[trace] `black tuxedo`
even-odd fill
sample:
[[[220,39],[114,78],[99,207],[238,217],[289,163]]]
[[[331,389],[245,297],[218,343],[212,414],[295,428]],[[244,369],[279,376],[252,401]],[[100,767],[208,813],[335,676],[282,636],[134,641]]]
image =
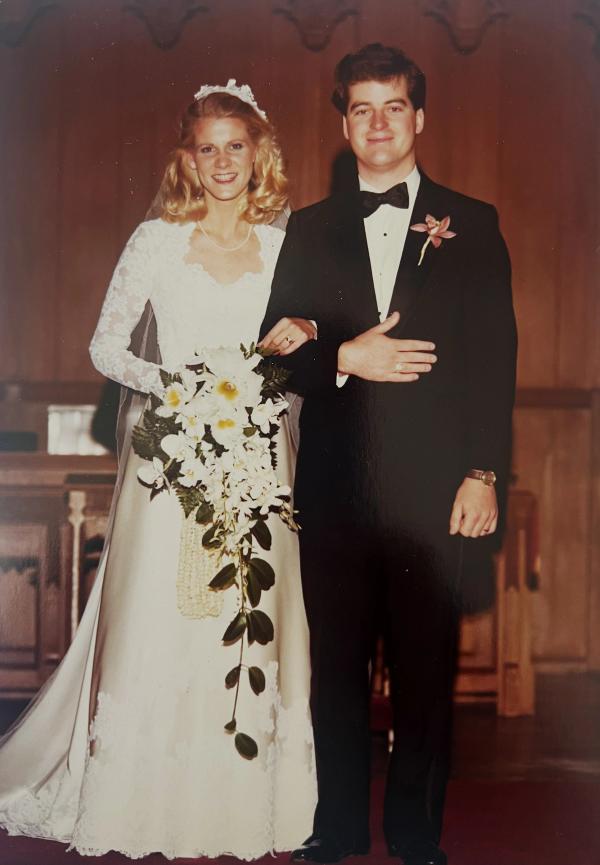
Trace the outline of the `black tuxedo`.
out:
[[[396,743],[388,777],[384,823],[387,841],[404,844],[416,836],[438,840],[447,770],[449,724],[461,577],[470,559],[479,559],[478,571],[489,552],[484,541],[448,536],[449,517],[456,492],[469,468],[495,470],[500,491],[505,487],[509,468],[511,414],[514,396],[516,337],[510,285],[510,264],[493,207],[439,186],[422,176],[410,223],[423,222],[428,213],[439,219],[449,215],[456,237],[428,247],[420,267],[417,260],[427,235],[408,230],[390,307],[402,313],[399,325],[388,336],[434,341],[439,362],[416,383],[374,383],[351,377],[341,389],[335,385],[338,346],[379,322],[363,220],[353,192],[331,197],[292,215],[275,274],[263,332],[285,315],[315,319],[319,337],[284,360],[293,373],[289,385],[304,395],[294,503],[299,512],[303,583],[310,629],[313,672],[313,705],[319,785],[316,831],[358,845],[368,836],[368,668],[375,632],[383,629],[391,675]]]

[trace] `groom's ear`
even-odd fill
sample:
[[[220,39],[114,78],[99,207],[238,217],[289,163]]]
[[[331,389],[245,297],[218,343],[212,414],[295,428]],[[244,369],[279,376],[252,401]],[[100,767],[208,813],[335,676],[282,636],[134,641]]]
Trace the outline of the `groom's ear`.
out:
[[[415,128],[416,134],[420,134],[423,131],[425,123],[425,116],[423,108],[419,108],[416,112],[416,126]]]
[[[346,116],[345,114],[342,119],[343,125],[343,134],[346,140],[349,140],[348,128]]]

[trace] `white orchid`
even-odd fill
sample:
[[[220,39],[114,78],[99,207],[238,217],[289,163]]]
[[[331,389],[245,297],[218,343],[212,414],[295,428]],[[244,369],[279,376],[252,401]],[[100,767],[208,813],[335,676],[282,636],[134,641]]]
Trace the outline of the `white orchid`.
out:
[[[164,463],[158,457],[154,457],[151,463],[148,463],[140,467],[137,472],[138,479],[145,485],[154,487],[157,489],[162,489],[166,482],[164,471]]]
[[[211,431],[215,440],[224,447],[228,449],[235,446],[244,436],[244,429],[247,425],[248,421],[245,412],[231,410],[228,412],[224,412],[211,423]]]
[[[161,441],[161,448],[170,458],[180,462],[195,458],[195,449],[192,442],[185,434],[180,432],[178,435],[170,434],[164,437]]]
[[[205,475],[205,469],[204,465],[200,459],[195,457],[185,460],[181,465],[180,474],[178,480],[181,485],[185,487],[192,487],[202,481]]]
[[[264,515],[268,513],[271,509],[280,510],[284,504],[283,499],[287,499],[291,494],[291,489],[289,485],[282,485],[271,489],[264,494],[261,500],[261,506],[260,513]]]
[[[156,414],[166,418],[178,413],[182,410],[183,406],[192,399],[195,394],[195,390],[187,388],[184,384],[177,382],[173,382],[165,388],[162,398],[163,404],[156,409]]]
[[[249,358],[245,358],[240,350],[233,350],[228,347],[221,347],[209,349],[202,353],[202,358],[207,368],[214,376],[230,378],[243,378],[254,370],[261,361],[260,355],[254,354]],[[206,373],[204,378],[209,378]]]
[[[244,358],[241,352],[233,352],[229,349],[220,348],[207,352],[204,359],[207,367],[205,375],[207,393],[211,395],[215,403],[222,410],[223,405],[236,408],[245,407],[252,408],[260,402],[263,382],[262,376],[254,371],[261,359],[257,354],[248,359]]]
[[[276,423],[279,416],[287,407],[288,403],[284,400],[279,400],[275,403],[270,397],[266,401],[255,406],[251,413],[251,420],[261,431],[265,435],[269,433],[271,424]]]

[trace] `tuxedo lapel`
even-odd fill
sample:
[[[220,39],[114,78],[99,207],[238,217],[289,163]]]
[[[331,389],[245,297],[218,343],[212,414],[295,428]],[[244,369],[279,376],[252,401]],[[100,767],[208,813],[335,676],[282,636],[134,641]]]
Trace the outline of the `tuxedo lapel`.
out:
[[[347,310],[352,310],[352,316],[358,324],[370,327],[378,323],[379,319],[367,241],[363,219],[354,196],[340,196],[335,224],[330,228],[335,255],[343,275],[344,293],[344,305]]]
[[[427,282],[436,257],[428,250],[419,266],[420,251],[427,239],[427,234],[414,231],[409,228],[407,234],[390,304],[389,312],[398,311],[401,317],[397,330],[401,330],[412,314],[415,304],[421,299],[428,287]],[[423,174],[410,218],[410,225],[425,221],[425,216],[429,213],[439,218],[435,185]]]

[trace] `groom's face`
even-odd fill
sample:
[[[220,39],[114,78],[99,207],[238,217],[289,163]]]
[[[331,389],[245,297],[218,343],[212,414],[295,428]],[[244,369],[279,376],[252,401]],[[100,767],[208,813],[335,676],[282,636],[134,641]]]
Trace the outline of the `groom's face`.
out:
[[[343,120],[343,132],[357,158],[359,173],[366,179],[373,179],[378,176],[398,175],[399,179],[411,172],[415,162],[415,147],[416,135],[422,131],[424,124],[424,113],[422,109],[415,111],[409,96],[405,77],[385,81],[368,80],[349,86],[349,97],[347,113]]]

